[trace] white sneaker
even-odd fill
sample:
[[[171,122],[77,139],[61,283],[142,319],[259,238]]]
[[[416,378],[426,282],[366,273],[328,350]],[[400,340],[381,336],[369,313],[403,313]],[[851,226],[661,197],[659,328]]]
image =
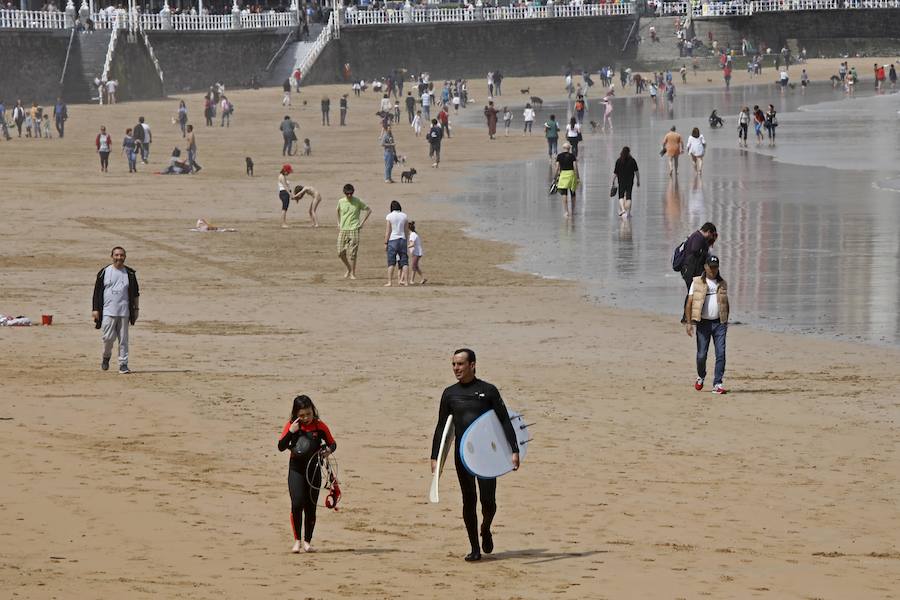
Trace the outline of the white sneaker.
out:
[[[294,553],[300,553],[301,549],[301,544],[299,540],[297,540],[293,546],[291,552]]]

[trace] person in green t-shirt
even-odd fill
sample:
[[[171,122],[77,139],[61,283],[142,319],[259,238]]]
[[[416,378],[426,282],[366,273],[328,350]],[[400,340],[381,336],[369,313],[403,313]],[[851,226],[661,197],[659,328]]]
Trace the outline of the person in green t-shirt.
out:
[[[558,136],[560,128],[559,124],[555,119],[555,115],[551,114],[548,121],[544,125],[545,134],[548,144],[548,151],[551,162],[555,159],[557,152]]]
[[[361,200],[353,195],[355,191],[353,185],[348,183],[343,187],[344,197],[337,202],[337,216],[339,231],[337,242],[338,255],[346,268],[344,278],[357,279],[355,274],[359,242],[359,231],[365,224],[371,213],[371,209]],[[365,213],[361,222],[359,215]]]

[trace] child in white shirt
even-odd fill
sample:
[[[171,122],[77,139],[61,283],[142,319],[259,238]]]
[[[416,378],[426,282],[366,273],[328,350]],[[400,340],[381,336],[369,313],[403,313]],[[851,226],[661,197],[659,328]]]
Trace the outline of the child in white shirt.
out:
[[[507,107],[503,107],[503,118],[505,130],[505,136],[509,136],[509,131],[513,117],[512,113]]]
[[[422,113],[420,109],[416,114],[411,125],[414,130],[416,137],[419,137],[422,127]]]
[[[416,283],[415,278],[417,273],[422,277],[421,284],[425,284],[427,280],[419,266],[423,254],[422,242],[416,231],[416,226],[415,221],[408,221],[408,227],[410,232],[407,244],[408,248],[408,253],[411,262],[410,267],[410,284]]]

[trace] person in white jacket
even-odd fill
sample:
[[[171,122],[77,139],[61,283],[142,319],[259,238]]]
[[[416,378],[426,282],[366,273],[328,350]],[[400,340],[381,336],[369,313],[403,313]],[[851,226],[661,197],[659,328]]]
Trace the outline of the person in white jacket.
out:
[[[523,133],[523,137],[526,133],[531,136],[532,131],[532,127],[535,117],[535,112],[530,103],[527,103],[523,112],[524,128]]]
[[[705,152],[706,143],[704,138],[697,127],[694,127],[686,145],[686,150],[690,156],[693,166],[695,172],[698,176],[702,176],[703,159]]]

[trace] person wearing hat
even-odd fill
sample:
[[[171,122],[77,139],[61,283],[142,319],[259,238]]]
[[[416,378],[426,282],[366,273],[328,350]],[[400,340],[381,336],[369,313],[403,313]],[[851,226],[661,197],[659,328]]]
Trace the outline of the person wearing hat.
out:
[[[567,142],[562,145],[563,152],[559,153],[556,158],[557,163],[555,176],[557,184],[557,191],[561,195],[563,204],[565,218],[569,218],[575,212],[576,192],[579,180],[577,157],[572,151],[572,145]],[[568,198],[571,193],[571,212]]]
[[[716,357],[713,386],[712,393],[717,394],[724,394],[728,391],[722,386],[726,361],[726,339],[729,308],[726,283],[719,273],[719,258],[710,254],[706,259],[703,273],[694,278],[689,290],[685,309],[686,329],[687,335],[692,336],[696,325],[697,365],[697,377],[694,388],[699,392],[703,389],[706,372],[707,357],[711,337],[714,344]]]
[[[291,198],[291,187],[286,175],[292,174],[292,168],[290,164],[284,164],[281,169],[278,179],[278,192],[282,205],[282,228],[287,228],[289,227],[286,222],[286,217]]]

